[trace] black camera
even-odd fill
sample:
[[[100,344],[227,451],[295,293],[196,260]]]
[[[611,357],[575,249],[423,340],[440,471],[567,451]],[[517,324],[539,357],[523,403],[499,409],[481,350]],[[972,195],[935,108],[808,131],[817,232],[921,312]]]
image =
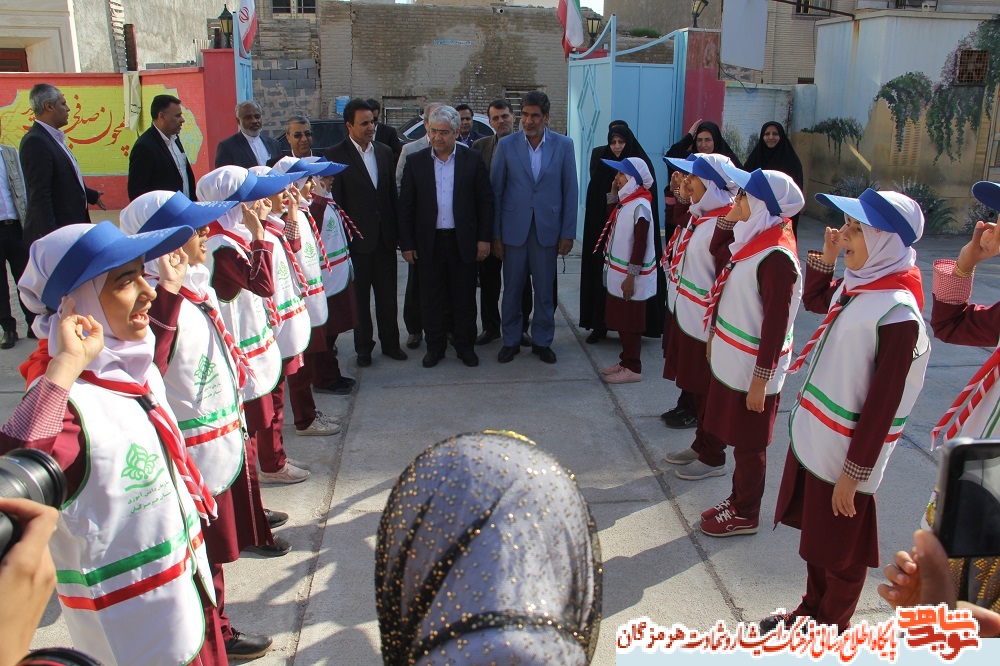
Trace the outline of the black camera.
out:
[[[933,526],[935,532],[950,557],[975,557],[1000,555],[1000,441],[960,438],[948,442],[944,448],[939,472],[937,500]]]
[[[17,449],[0,457],[0,497],[29,499],[58,509],[65,502],[67,482],[63,471],[52,457],[43,452],[30,449]],[[12,545],[20,538],[21,530],[18,524],[0,510],[0,559],[4,556]]]

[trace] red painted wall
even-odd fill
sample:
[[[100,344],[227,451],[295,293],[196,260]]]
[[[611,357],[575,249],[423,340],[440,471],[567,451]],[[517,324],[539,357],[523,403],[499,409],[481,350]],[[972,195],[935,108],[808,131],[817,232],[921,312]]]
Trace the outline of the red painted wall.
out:
[[[690,29],[688,36],[687,63],[686,67],[683,124],[682,131],[686,132],[694,122],[700,119],[713,121],[722,127],[725,92],[725,82],[718,79],[718,61],[720,45],[720,33],[716,31],[710,32]]]

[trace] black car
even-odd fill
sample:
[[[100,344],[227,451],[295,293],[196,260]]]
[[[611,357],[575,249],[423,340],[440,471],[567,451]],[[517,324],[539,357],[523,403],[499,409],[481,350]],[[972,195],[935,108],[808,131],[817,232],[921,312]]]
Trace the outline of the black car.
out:
[[[347,138],[347,131],[343,118],[330,120],[317,120],[311,122],[311,129],[313,133],[313,142],[312,147],[314,151],[323,152]],[[290,148],[287,136],[283,132],[277,139],[282,153],[290,153]]]

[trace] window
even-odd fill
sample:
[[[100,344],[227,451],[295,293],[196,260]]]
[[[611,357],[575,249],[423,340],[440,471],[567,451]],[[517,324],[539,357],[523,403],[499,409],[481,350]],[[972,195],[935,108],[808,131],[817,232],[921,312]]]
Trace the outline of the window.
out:
[[[907,120],[904,127],[902,144],[899,150],[897,150],[895,140],[892,141],[892,145],[890,157],[890,165],[895,166],[914,167],[918,165],[920,153],[920,143],[923,125],[922,120],[915,123],[911,120]]]
[[[291,0],[272,0],[272,14],[291,14]]]
[[[909,8],[924,9],[925,7],[928,9],[932,9],[936,8],[937,0],[895,0],[894,4],[896,9],[905,9]]]
[[[831,0],[795,0],[795,14],[807,16],[830,16],[829,12]]]
[[[958,62],[957,83],[961,85],[985,85],[989,66],[989,52],[984,50],[971,50],[967,49],[959,52],[958,57]]]
[[[297,13],[302,14],[316,14],[316,0],[297,0]]]

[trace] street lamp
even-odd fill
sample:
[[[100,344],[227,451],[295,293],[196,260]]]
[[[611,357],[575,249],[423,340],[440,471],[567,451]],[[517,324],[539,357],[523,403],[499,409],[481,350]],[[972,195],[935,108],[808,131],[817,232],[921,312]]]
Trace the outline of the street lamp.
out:
[[[599,33],[601,25],[601,17],[597,16],[591,16],[587,18],[588,33],[591,39],[590,46],[593,46]]]
[[[233,48],[232,40],[233,32],[233,14],[228,10],[228,6],[224,4],[224,8],[219,17],[222,31],[226,38],[226,48]]]
[[[698,26],[697,20],[703,12],[709,3],[708,0],[692,0],[692,27],[697,28]]]

